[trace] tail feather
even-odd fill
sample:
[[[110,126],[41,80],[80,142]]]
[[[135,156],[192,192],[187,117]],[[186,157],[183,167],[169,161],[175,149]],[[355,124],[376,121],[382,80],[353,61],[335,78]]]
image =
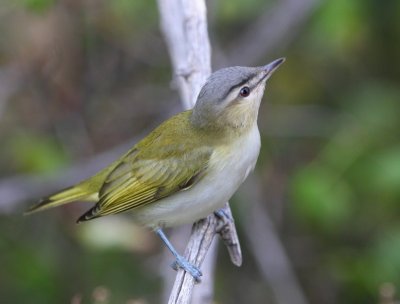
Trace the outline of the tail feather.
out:
[[[47,197],[42,198],[38,203],[29,208],[25,214],[29,214],[62,205],[79,200],[83,200],[96,201],[97,199],[97,194],[90,191],[84,187],[79,187],[79,185],[66,188],[54,194]]]
[[[102,216],[98,214],[99,209],[98,205],[96,205],[90,209],[84,213],[84,214],[80,216],[76,222],[78,223],[94,219]]]

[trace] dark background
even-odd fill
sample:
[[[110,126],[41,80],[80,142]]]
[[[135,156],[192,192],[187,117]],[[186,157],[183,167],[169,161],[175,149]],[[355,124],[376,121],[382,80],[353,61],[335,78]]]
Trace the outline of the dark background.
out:
[[[161,243],[152,233],[133,224],[127,216],[113,216],[77,226],[74,221],[89,206],[79,203],[28,217],[21,216],[23,210],[41,196],[88,176],[106,164],[159,123],[182,108],[172,79],[168,53],[160,32],[157,6],[154,1],[107,0],[1,0],[0,9],[0,303],[156,303],[161,301],[162,280],[159,269]],[[288,264],[298,281],[299,286],[310,303],[394,303],[400,278],[400,1],[357,0],[303,1],[221,0],[208,2],[210,35],[213,52],[214,68],[230,65],[262,65],[285,55],[287,61],[270,79],[259,116],[262,149],[253,180],[261,194],[262,217],[269,217],[289,259]],[[261,273],[251,240],[259,231],[251,231],[247,211],[252,203],[252,188],[248,181],[231,202],[244,252],[244,265],[236,269],[228,260],[226,251],[221,245],[216,274],[216,303],[280,303],[273,286]],[[279,283],[290,291],[284,280]]]

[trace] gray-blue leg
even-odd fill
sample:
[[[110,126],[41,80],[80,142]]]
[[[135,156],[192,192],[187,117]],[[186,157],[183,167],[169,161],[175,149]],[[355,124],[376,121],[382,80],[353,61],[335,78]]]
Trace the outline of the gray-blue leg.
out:
[[[200,282],[200,278],[202,275],[201,271],[195,266],[188,262],[183,256],[179,255],[164,233],[161,228],[157,228],[155,231],[156,233],[161,239],[174,256],[176,260],[172,266],[175,270],[179,267],[183,269],[187,272],[190,273],[197,282]]]

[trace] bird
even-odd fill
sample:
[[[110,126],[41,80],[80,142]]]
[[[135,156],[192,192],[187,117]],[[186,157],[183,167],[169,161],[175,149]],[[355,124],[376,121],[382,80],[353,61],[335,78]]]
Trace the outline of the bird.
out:
[[[267,81],[276,69],[284,62],[286,58],[280,58],[266,65],[255,67],[234,66],[221,69],[211,74],[202,87],[193,108],[174,115],[152,131],[118,159],[91,177],[63,190],[43,198],[27,210],[28,214],[77,201],[95,202],[94,206],[78,218],[78,223],[109,215],[130,211],[134,221],[155,231],[175,257],[175,268],[179,267],[188,272],[199,282],[202,272],[177,252],[163,231],[164,228],[194,222],[218,211],[233,195],[255,166],[261,146],[260,135],[257,123],[259,109],[264,93]]]

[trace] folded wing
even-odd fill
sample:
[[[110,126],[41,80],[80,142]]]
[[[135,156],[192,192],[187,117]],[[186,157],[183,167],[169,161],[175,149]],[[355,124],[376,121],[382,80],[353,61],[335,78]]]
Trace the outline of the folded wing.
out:
[[[162,153],[151,151],[142,150],[140,146],[132,150],[120,160],[120,162],[107,176],[99,192],[99,201],[95,206],[79,218],[78,221],[83,221],[106,215],[118,213],[150,204],[177,192],[186,190],[195,184],[205,174],[212,151],[209,147],[205,146],[193,148],[193,146],[177,145],[170,143],[166,146],[163,146]]]

